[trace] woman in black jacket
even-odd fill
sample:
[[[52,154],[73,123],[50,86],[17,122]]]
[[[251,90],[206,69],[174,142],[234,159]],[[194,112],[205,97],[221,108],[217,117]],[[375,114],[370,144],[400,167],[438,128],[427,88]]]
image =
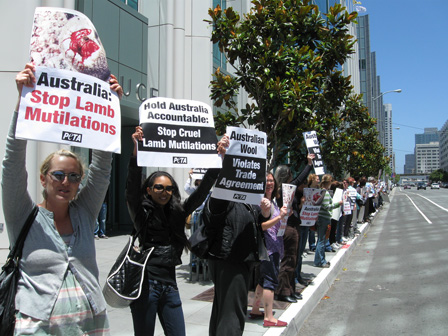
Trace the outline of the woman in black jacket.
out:
[[[264,198],[260,207],[218,199],[211,197],[204,208],[204,215],[203,219],[206,227],[206,231],[210,241],[209,260],[209,266],[215,292],[209,328],[209,336],[238,336],[243,334],[247,310],[249,280],[254,264],[264,256],[259,254],[265,252],[265,257],[269,259],[265,247],[260,225],[270,217],[270,201]]]
[[[142,141],[143,133],[141,126],[137,126],[136,131],[132,136],[134,143],[134,151],[129,164],[126,191],[126,198],[129,212],[135,228],[139,234],[140,243],[144,249],[155,247],[147,264],[142,296],[131,305],[135,335],[153,335],[154,333],[156,315],[158,315],[163,328],[166,335],[180,336],[185,335],[185,325],[181,303],[176,280],[175,267],[181,263],[181,255],[183,249],[189,248],[188,240],[184,232],[185,220],[206,198],[219,173],[220,169],[209,169],[205,175],[202,182],[189,198],[182,205],[180,197],[178,186],[170,174],[162,171],[153,172],[141,185],[142,175],[142,168],[137,166],[137,142]],[[224,137],[218,144],[218,152],[223,155],[228,144],[228,138]]]

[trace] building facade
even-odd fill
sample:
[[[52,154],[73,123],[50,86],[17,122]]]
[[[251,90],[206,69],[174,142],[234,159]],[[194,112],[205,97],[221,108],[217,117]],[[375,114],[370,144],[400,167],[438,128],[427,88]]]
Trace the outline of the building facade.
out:
[[[440,162],[440,168],[445,171],[448,172],[448,120],[447,120],[441,129],[440,134],[439,132],[440,138],[439,137]]]
[[[439,142],[431,142],[428,144],[416,144],[415,148],[416,168],[416,174],[429,174],[435,170],[439,169],[440,165],[439,158]]]
[[[0,93],[5,112],[0,115],[0,125],[1,133],[4,139],[8,131],[10,119],[17,100],[17,93],[14,81],[15,76],[29,60],[29,44],[35,7],[57,7],[77,10],[88,16],[95,26],[106,52],[109,68],[117,77],[124,90],[124,96],[121,101],[122,147],[121,154],[113,155],[112,173],[108,196],[108,218],[107,229],[130,231],[132,225],[124,199],[125,181],[129,159],[133,146],[131,136],[139,122],[138,108],[145,99],[156,96],[200,101],[212,105],[209,87],[213,72],[219,67],[229,75],[233,75],[233,69],[227,66],[224,55],[210,41],[212,28],[205,20],[209,19],[208,10],[219,5],[223,8],[231,6],[238,12],[242,14],[249,11],[251,4],[250,0],[121,0],[34,0],[25,2],[21,1],[2,1],[0,26],[4,32],[11,32],[3,35],[4,44],[8,46],[8,52],[0,55],[2,66],[0,73],[0,81],[3,89]],[[35,202],[40,202],[42,190],[39,179],[39,165],[49,153],[68,146],[49,143],[28,141],[27,159],[28,181],[28,189]],[[181,187],[186,183],[190,167],[183,169],[160,168],[145,168],[146,175],[157,169],[162,169],[170,172]],[[346,75],[351,74],[355,90],[361,86],[355,80],[359,76],[357,55],[353,55],[351,63],[344,67]],[[72,147],[71,149],[78,152],[88,165],[90,154],[90,149]],[[251,102],[244,91],[237,98],[239,109]],[[0,156],[4,157],[4,140],[0,145]],[[324,1],[321,6],[333,5],[336,1]],[[352,6],[351,1],[341,0],[344,5]],[[4,222],[3,211],[0,211],[0,222]],[[327,12],[326,6],[322,11]]]
[[[393,138],[392,115],[392,105],[390,104],[384,104],[384,144],[386,151],[386,155],[390,157],[391,161],[390,159],[389,165],[392,173],[395,173],[395,155],[393,151]]]
[[[406,174],[414,174],[415,172],[415,154],[406,154],[405,157],[405,164],[403,170],[405,175]]]
[[[424,133],[415,134],[415,163],[416,173],[425,172],[423,173],[431,172],[440,168],[440,162],[439,143],[440,133],[436,127],[429,128],[424,128]],[[437,160],[435,157],[434,149],[437,145]]]

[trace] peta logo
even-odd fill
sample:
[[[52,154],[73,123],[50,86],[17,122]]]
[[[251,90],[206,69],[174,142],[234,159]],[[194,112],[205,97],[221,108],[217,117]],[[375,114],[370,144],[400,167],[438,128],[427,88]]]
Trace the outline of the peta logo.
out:
[[[241,200],[245,200],[246,199],[246,195],[242,194],[237,194],[237,193],[233,195],[233,199]]]
[[[81,143],[82,141],[82,134],[67,132],[64,131],[62,134],[62,140],[70,141],[75,142]]]
[[[187,164],[187,157],[173,157],[173,164]]]

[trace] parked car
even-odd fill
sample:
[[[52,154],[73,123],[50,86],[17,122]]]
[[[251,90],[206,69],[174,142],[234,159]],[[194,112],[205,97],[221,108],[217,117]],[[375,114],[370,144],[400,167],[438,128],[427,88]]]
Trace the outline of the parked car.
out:
[[[417,190],[422,189],[426,190],[426,183],[421,182],[417,184]]]
[[[432,183],[431,185],[431,189],[440,189],[440,187],[438,183]]]

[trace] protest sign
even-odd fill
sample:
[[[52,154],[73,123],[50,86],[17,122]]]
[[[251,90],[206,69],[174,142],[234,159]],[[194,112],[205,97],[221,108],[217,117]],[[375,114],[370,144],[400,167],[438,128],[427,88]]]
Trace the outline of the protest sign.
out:
[[[342,200],[343,196],[343,189],[337,188],[336,189],[332,199],[333,205],[334,203],[338,203]],[[332,219],[339,221],[339,220],[341,216],[341,212],[342,208],[340,207],[336,207],[338,208],[333,209],[332,214]]]
[[[318,219],[320,207],[325,195],[326,191],[325,189],[308,188],[304,188],[303,192],[305,199],[305,201],[300,212],[301,226],[313,226]]]
[[[148,99],[142,103],[139,110],[140,122],[144,135],[143,141],[138,143],[137,161],[139,166],[187,168],[193,166],[204,168],[221,168],[222,160],[217,154],[217,140],[214,125],[212,108],[203,102],[187,100],[181,100],[159,97]]]
[[[315,131],[310,131],[308,132],[304,132],[303,134],[308,151],[311,154],[315,154],[315,158],[313,160],[313,164],[316,175],[324,175],[325,173],[323,164],[323,160],[320,149],[319,144],[317,137],[317,135]]]
[[[103,81],[91,76],[60,69],[37,67],[36,72],[36,84],[33,88],[23,87],[19,110],[16,134],[17,138],[45,141],[59,143],[74,146],[90,148],[120,153],[121,147],[120,137],[121,129],[121,119],[119,99],[115,92],[111,91],[109,85]]]
[[[199,180],[197,179],[202,180],[204,176],[207,171],[207,169],[199,168],[194,168],[193,170],[192,168],[192,173],[191,175],[192,181]]]
[[[120,153],[121,116],[119,99],[116,93],[111,90],[108,82],[110,74],[105,53],[94,27],[88,18],[83,14],[72,10],[52,8],[36,8],[30,46],[31,61],[36,65],[36,82],[33,88],[23,87],[16,133],[17,138],[54,142],[74,146],[91,148]]]
[[[345,215],[351,214],[352,212],[351,202],[349,199],[349,194],[347,189],[343,194],[343,211]]]
[[[288,215],[292,209],[292,205],[295,194],[295,193],[297,186],[292,184],[287,184],[283,183],[282,186],[282,196],[283,206],[287,205]],[[280,224],[279,231],[277,232],[277,236],[283,236],[285,231],[289,215],[281,219]]]
[[[35,11],[30,44],[30,56],[31,60],[35,66],[40,66],[67,70],[82,73],[93,76],[104,81],[108,81],[110,74],[107,62],[106,54],[95,28],[89,18],[82,13],[77,11],[64,8],[38,7]]]
[[[227,127],[227,133],[230,139],[230,144],[223,161],[223,166],[212,193],[212,197],[237,202],[259,205],[263,197],[265,191],[266,175],[266,157],[267,153],[266,136],[265,132],[234,127]]]

